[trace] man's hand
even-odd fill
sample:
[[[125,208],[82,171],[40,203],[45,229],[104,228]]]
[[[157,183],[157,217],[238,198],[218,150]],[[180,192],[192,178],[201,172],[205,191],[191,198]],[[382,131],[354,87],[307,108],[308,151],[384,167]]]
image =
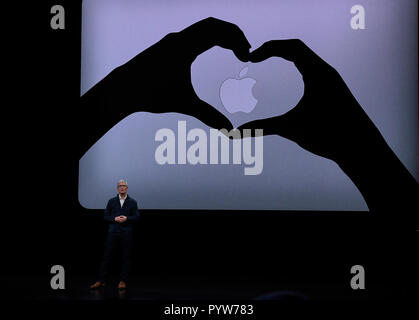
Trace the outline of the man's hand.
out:
[[[123,215],[119,216],[115,218],[115,222],[122,223],[126,221],[127,219],[127,217],[125,216],[121,216]]]

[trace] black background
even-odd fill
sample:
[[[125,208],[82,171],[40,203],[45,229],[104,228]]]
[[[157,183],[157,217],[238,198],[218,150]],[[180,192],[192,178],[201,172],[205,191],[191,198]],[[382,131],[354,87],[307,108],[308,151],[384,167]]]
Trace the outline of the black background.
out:
[[[9,282],[9,296],[23,299],[55,294],[49,289],[50,269],[55,264],[64,265],[66,272],[67,286],[71,288],[71,280],[83,275],[90,282],[95,281],[103,249],[106,228],[100,211],[88,211],[78,204],[78,157],[74,150],[77,133],[77,119],[72,111],[77,108],[80,93],[81,19],[81,1],[61,1],[38,3],[24,13],[31,18],[22,23],[20,15],[12,26],[11,52],[14,63],[3,67],[11,69],[6,94],[12,97],[5,104],[4,125],[11,125],[5,134],[4,153],[8,165],[4,165],[6,189],[4,193],[3,221],[5,257],[2,275]],[[254,286],[262,283],[268,292],[298,285],[312,289],[311,293],[337,289],[335,298],[350,299],[399,298],[402,290],[416,287],[417,251],[418,238],[414,226],[405,219],[405,212],[370,213],[366,212],[229,212],[196,212],[141,210],[142,216],[136,232],[133,276],[156,278],[156,286],[163,286],[166,281],[194,281],[203,285],[212,282]],[[366,291],[350,289],[350,267],[361,264],[366,270]],[[50,7],[59,3],[65,7],[65,30],[52,30],[50,26]],[[328,292],[325,296],[333,296],[334,292]]]

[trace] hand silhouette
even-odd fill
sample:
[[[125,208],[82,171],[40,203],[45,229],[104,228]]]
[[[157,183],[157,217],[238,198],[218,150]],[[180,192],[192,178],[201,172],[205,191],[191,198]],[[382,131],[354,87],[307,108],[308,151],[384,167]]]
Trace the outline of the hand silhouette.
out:
[[[259,62],[272,57],[280,57],[293,62],[302,75],[305,87],[303,96],[297,105],[285,114],[266,119],[256,120],[242,125],[237,129],[263,129],[263,135],[269,135],[276,134],[291,140],[310,152],[335,161],[355,184],[363,196],[370,210],[397,210],[417,207],[418,187],[417,183],[386,143],[381,134],[356,100],[336,70],[325,62],[301,41],[293,39],[291,40],[276,40],[267,42],[250,54],[249,58],[250,62]],[[252,130],[252,136],[256,131]]]
[[[359,150],[365,143],[365,139],[372,134],[377,133],[376,128],[351,93],[337,71],[318,56],[299,39],[291,40],[276,40],[267,42],[250,54],[249,61],[254,62],[260,62],[271,57],[280,57],[293,62],[302,75],[304,83],[304,94],[300,101],[293,109],[282,115],[266,119],[256,120],[242,125],[237,129],[264,129],[264,135],[277,134],[293,141],[305,149],[313,153],[336,161],[350,151]]]
[[[144,111],[156,113],[175,112],[186,114],[194,117],[211,127],[218,129],[225,128],[229,130],[233,127],[231,122],[221,113],[211,106],[198,98],[193,88],[191,80],[191,65],[198,55],[215,46],[219,46],[233,51],[237,58],[243,61],[248,61],[249,50],[251,46],[240,29],[234,24],[213,18],[207,18],[196,23],[179,32],[171,33],[123,65],[115,69],[98,83],[81,98],[81,117],[84,122],[80,142],[82,154],[113,126],[127,116],[135,112]]]
[[[198,98],[192,86],[191,79],[191,65],[198,55],[217,45],[227,49],[231,49],[240,60],[247,61],[250,46],[243,33],[236,25],[213,18],[207,18],[177,33],[170,33],[157,43],[135,57],[116,71],[121,80],[117,83],[128,99],[128,104],[132,106],[131,113],[138,110],[158,113],[163,112],[178,112],[193,116],[210,126],[216,128],[230,128],[232,125],[226,117],[211,106]]]

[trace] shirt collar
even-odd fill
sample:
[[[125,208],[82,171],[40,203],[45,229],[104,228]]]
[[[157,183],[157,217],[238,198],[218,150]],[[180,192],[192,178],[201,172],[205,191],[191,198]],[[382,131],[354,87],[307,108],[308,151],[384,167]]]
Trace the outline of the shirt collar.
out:
[[[128,197],[128,193],[125,198],[126,199],[122,199],[120,194],[118,194],[119,201],[120,200],[126,200]]]

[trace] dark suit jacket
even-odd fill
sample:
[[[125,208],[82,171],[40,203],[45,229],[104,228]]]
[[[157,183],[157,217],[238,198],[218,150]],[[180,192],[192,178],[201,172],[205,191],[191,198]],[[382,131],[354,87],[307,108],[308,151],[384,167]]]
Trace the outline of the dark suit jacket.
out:
[[[122,208],[120,204],[119,195],[115,197],[110,199],[105,210],[104,217],[105,221],[109,222],[109,232],[120,232],[131,231],[133,223],[139,220],[140,214],[138,208],[137,201],[127,195]],[[122,223],[115,222],[114,218],[121,215],[128,217],[126,221]]]

